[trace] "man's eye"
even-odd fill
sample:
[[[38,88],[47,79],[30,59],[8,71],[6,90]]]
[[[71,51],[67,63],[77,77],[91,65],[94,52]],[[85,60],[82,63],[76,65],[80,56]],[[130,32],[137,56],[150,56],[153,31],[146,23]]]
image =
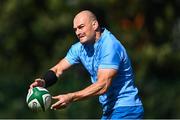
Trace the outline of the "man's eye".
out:
[[[82,25],[78,27],[80,28],[78,29],[81,29],[85,26]]]

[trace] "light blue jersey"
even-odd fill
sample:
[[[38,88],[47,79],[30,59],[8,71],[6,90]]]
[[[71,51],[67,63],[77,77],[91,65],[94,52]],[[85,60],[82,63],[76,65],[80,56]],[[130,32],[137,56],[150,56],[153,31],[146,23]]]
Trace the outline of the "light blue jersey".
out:
[[[108,68],[115,69],[118,71],[116,77],[112,79],[112,84],[108,90],[105,94],[99,96],[99,100],[102,105],[104,113],[105,112],[107,112],[118,107],[127,106],[137,106],[142,105],[140,98],[138,96],[138,90],[135,86],[134,83],[134,79],[133,72],[131,66],[131,64],[125,49],[119,41],[106,29],[105,28],[99,39],[96,43],[89,45],[84,45],[79,42],[73,45],[72,46],[69,50],[65,58],[67,59],[70,64],[82,63],[89,73],[90,74],[92,83],[95,83],[97,80],[97,72],[99,68],[104,69]]]

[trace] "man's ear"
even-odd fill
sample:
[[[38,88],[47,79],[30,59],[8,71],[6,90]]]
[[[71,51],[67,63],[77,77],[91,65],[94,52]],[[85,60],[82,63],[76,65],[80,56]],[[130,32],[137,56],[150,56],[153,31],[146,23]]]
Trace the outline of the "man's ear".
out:
[[[95,19],[92,23],[93,29],[96,31],[98,29],[99,25],[98,21],[96,20]]]

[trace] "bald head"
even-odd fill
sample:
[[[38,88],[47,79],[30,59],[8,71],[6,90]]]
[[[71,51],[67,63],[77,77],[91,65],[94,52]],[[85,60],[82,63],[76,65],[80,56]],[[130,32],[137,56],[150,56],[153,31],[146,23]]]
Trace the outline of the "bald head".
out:
[[[84,17],[88,20],[90,21],[97,20],[97,19],[94,13],[88,10],[86,10],[79,12],[74,18],[74,20],[78,19],[82,17]]]
[[[95,14],[88,10],[86,10],[79,12],[74,18],[73,25],[73,29],[74,27],[75,32],[81,43],[91,43],[96,41],[100,36],[100,28],[97,20]]]

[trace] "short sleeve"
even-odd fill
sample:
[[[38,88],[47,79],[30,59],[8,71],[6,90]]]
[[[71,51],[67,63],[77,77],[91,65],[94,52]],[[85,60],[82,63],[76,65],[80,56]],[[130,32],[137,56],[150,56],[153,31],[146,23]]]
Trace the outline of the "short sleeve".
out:
[[[65,57],[66,60],[71,64],[76,64],[80,62],[79,57],[79,55],[78,44],[74,44],[76,45],[72,45],[67,54]]]
[[[120,64],[122,60],[122,54],[121,56],[122,51],[121,48],[114,44],[114,45],[103,46],[105,47],[102,49],[100,61],[99,66],[99,68],[103,68],[103,69],[107,68],[111,69],[109,68],[115,69],[119,69]]]

